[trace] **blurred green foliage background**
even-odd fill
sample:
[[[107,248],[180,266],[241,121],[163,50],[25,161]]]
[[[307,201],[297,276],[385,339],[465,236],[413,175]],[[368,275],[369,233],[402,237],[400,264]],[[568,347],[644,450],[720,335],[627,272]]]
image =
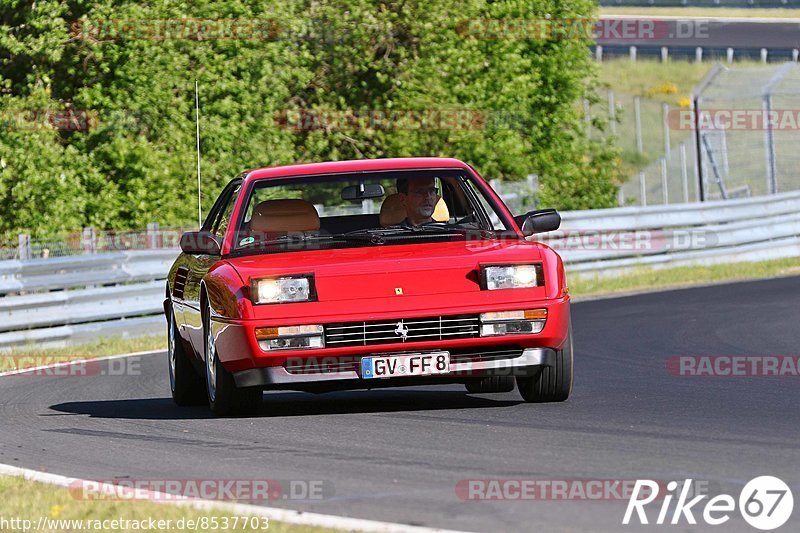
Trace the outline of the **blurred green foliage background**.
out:
[[[0,0],[0,235],[7,238],[22,230],[39,237],[85,226],[107,229],[143,228],[151,220],[170,227],[196,223],[194,81],[200,82],[203,165],[203,205],[206,213],[224,183],[248,168],[316,161],[382,157],[439,156],[457,157],[475,166],[486,178],[521,179],[531,173],[539,175],[541,204],[566,209],[610,207],[616,203],[617,154],[606,141],[584,135],[583,100],[594,98],[596,73],[587,48],[591,35],[560,39],[480,38],[463,30],[470,20],[570,19],[594,16],[596,5],[592,0],[505,0],[493,1],[257,0],[48,1]],[[319,113],[424,112],[467,109],[487,118],[479,127],[441,128],[367,127],[287,127],[280,117]],[[251,30],[221,38],[182,31],[157,36],[148,30],[167,18],[249,22]],[[42,110],[93,117],[89,128],[27,127],[18,118]]]

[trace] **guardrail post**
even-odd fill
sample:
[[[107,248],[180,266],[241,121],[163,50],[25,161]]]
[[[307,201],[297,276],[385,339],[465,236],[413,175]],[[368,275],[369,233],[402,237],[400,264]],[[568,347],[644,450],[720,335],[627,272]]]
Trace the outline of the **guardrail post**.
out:
[[[598,62],[602,62],[603,54],[603,49],[602,45],[596,45],[595,52],[595,60]]]
[[[159,225],[156,221],[147,225],[148,247],[150,249],[156,249],[161,248],[161,237],[159,229]]]
[[[701,47],[696,47],[695,52],[695,60],[696,62],[701,63],[703,58],[703,48]]]
[[[666,63],[668,61],[669,55],[669,51],[668,47],[664,46],[662,46],[660,51],[661,53],[661,59],[662,63]]]
[[[82,238],[82,242],[83,252],[86,254],[92,254],[96,253],[96,230],[92,227],[88,227],[83,229]]]
[[[629,52],[630,60],[635,62],[637,58],[637,47],[635,46],[630,46],[629,48]]]
[[[32,254],[30,238],[30,234],[19,234],[19,243],[18,254],[20,260],[29,260],[32,258]]]
[[[727,61],[730,65],[733,61],[734,57],[734,49],[729,47],[726,51]]]

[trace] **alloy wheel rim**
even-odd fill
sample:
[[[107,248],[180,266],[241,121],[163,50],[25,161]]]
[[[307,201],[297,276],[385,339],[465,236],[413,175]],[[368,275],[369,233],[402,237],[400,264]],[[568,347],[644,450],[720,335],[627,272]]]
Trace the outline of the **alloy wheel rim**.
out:
[[[211,402],[215,401],[216,391],[216,373],[215,362],[216,356],[214,335],[209,320],[208,323],[206,349],[206,366],[208,391]]]
[[[168,335],[168,349],[169,369],[170,385],[173,392],[175,389],[175,379],[176,357],[176,341],[174,333],[174,329],[175,325],[174,320],[174,316],[170,312],[170,317]]]

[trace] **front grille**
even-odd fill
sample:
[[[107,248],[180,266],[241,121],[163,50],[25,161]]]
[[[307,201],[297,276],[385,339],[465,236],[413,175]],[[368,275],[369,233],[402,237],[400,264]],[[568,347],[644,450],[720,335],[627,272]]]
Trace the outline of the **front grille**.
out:
[[[373,354],[361,356],[328,356],[320,358],[316,357],[291,359],[287,360],[285,367],[290,374],[320,374],[351,371],[360,372],[361,358],[366,356],[393,355],[399,355],[398,351],[384,354]],[[451,364],[514,358],[521,356],[523,350],[520,346],[507,345],[503,346],[491,346],[483,348],[475,347],[449,350]]]
[[[371,345],[443,340],[480,337],[480,325],[478,315],[456,315],[386,321],[378,321],[329,324],[325,326],[325,347],[366,346]]]

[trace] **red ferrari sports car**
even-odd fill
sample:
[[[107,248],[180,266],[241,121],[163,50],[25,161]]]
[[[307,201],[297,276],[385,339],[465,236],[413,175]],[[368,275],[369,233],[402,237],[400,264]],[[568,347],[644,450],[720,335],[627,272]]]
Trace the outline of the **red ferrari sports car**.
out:
[[[525,237],[559,228],[561,218],[555,210],[538,210],[515,218],[494,191],[469,165],[451,158],[407,158],[306,164],[248,171],[230,182],[223,190],[199,231],[185,233],[180,242],[182,251],[169,272],[164,305],[169,335],[169,374],[173,400],[180,405],[208,403],[215,413],[224,415],[250,412],[261,403],[263,390],[325,391],[443,383],[464,383],[468,392],[508,392],[516,386],[525,402],[565,401],[571,392],[573,355],[570,320],[570,303],[562,259],[552,249]]]

